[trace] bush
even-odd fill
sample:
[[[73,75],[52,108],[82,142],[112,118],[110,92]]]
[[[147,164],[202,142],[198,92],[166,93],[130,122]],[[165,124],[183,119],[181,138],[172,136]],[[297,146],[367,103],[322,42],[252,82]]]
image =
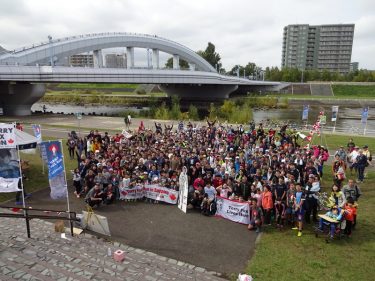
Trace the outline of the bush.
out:
[[[154,117],[154,118],[158,119],[167,120],[169,119],[168,107],[167,109],[166,105],[164,101],[161,106],[156,109]]]
[[[181,111],[179,102],[179,98],[177,96],[173,96],[172,99],[172,104],[171,108],[169,112],[169,119],[172,119],[177,120],[181,119]]]
[[[137,95],[145,95],[146,94],[146,90],[144,89],[136,89],[135,92]]]
[[[199,120],[199,116],[197,107],[191,104],[190,104],[188,112],[188,117],[193,120],[195,121]]]

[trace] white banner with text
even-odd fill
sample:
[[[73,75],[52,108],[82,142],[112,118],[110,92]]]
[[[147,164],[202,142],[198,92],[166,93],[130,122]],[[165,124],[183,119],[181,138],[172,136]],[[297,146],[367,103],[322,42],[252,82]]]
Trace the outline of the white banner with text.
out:
[[[249,204],[246,202],[240,202],[234,201],[221,197],[217,196],[217,207],[216,216],[219,216],[232,221],[243,224],[249,224],[250,222]]]
[[[177,204],[178,198],[178,191],[154,184],[152,185],[137,185],[134,187],[120,187],[120,200],[129,200],[140,199],[144,197],[154,200],[159,201],[165,202],[171,204]]]

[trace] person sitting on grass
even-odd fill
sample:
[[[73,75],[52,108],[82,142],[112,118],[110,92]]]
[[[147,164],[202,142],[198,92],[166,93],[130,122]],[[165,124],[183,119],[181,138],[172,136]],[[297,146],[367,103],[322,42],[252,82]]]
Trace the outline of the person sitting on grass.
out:
[[[340,209],[336,206],[333,206],[330,211],[328,211],[325,215],[329,217],[338,222],[341,220],[345,211],[344,209]],[[337,223],[329,222],[326,220],[322,218],[321,217],[319,221],[319,225],[318,229],[321,231],[323,231],[324,224],[325,225],[329,225],[330,229],[330,239],[332,239],[334,238],[335,230],[336,232]]]
[[[248,225],[248,229],[251,230],[256,230],[256,233],[259,233],[260,231],[261,226],[262,222],[263,212],[261,208],[257,205],[257,199],[255,198],[251,198],[250,201],[250,224]]]

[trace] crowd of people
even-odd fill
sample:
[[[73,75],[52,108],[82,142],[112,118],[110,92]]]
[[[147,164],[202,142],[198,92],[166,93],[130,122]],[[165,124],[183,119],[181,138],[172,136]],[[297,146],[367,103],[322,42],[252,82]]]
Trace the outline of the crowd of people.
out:
[[[340,147],[335,154],[332,163],[332,192],[322,201],[321,181],[323,174],[323,168],[330,156],[327,148],[319,145],[313,145],[300,139],[296,131],[288,129],[288,125],[265,129],[262,123],[235,126],[208,120],[206,125],[199,126],[190,122],[184,123],[180,121],[174,130],[172,125],[162,127],[160,123],[155,123],[155,130],[146,129],[142,121],[137,129],[123,134],[117,133],[111,137],[106,131],[103,135],[96,130],[83,138],[79,138],[76,134],[71,134],[67,142],[71,159],[77,158],[78,166],[72,173],[76,197],[84,196],[87,203],[91,206],[110,204],[119,199],[122,189],[151,183],[178,190],[179,176],[184,166],[187,170],[189,191],[188,208],[200,210],[204,215],[213,215],[216,196],[220,196],[231,200],[250,203],[250,223],[247,229],[260,231],[261,227],[273,224],[280,229],[289,224],[298,231],[298,236],[302,235],[303,223],[318,222],[318,209],[323,207],[337,209],[349,222],[345,231],[349,236],[356,221],[356,214],[345,210],[355,206],[362,192],[356,182],[363,182],[366,166],[371,164],[371,155],[366,145],[360,150],[351,139],[346,148]],[[350,179],[345,186],[347,167],[358,175],[357,181]]]

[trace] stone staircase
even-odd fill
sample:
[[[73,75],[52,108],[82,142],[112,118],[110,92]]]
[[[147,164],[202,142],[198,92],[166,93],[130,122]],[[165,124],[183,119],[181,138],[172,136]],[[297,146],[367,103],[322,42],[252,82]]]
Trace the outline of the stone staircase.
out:
[[[60,281],[77,280],[151,280],[223,280],[216,272],[209,272],[202,268],[189,264],[157,255],[153,253],[123,245],[116,242],[109,242],[86,233],[73,237],[66,233],[66,239],[61,238],[61,233],[55,233],[53,223],[37,219],[31,220],[31,239],[27,238],[24,219],[0,218],[0,280],[4,281],[11,280],[56,280]],[[112,257],[108,256],[108,247],[113,251],[120,249],[125,251],[125,260],[121,262],[114,261]]]

